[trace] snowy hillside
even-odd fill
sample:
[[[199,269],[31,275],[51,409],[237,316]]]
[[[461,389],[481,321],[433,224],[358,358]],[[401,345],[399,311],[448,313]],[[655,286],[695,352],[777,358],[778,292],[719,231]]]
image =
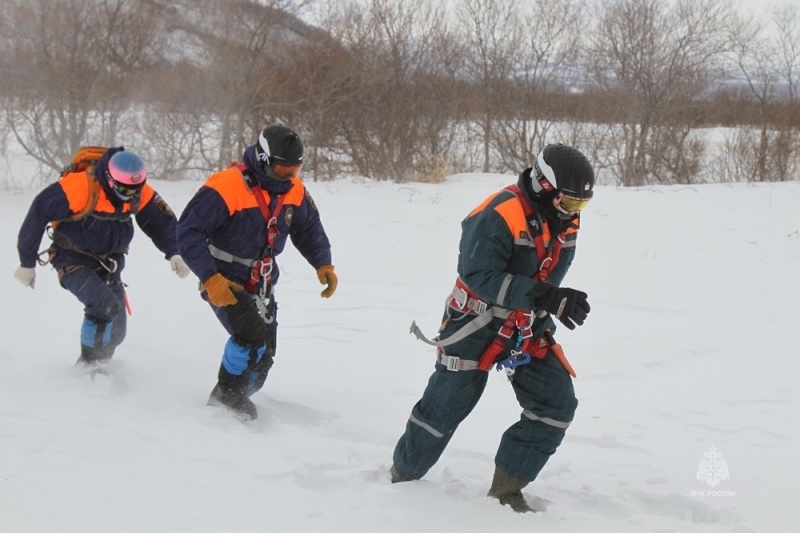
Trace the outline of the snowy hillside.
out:
[[[38,268],[36,290],[21,287],[11,276],[17,265],[16,233],[35,192],[0,194],[2,269],[0,372],[0,533],[283,532],[484,532],[613,533],[787,532],[800,530],[796,488],[800,466],[799,439],[800,311],[800,183],[625,190],[600,187],[585,214],[577,258],[564,284],[587,291],[593,308],[585,326],[557,334],[577,372],[578,413],[561,448],[524,494],[545,512],[521,516],[485,496],[492,476],[494,454],[502,431],[521,414],[504,376],[493,371],[484,399],[458,431],[441,460],[422,481],[391,485],[388,475],[393,447],[433,368],[433,351],[407,332],[412,319],[433,335],[454,279],[460,220],[489,193],[515,180],[512,175],[455,175],[444,185],[403,185],[346,180],[309,184],[331,238],[340,286],[334,297],[323,301],[314,272],[292,248],[280,257],[278,357],[264,390],[253,397],[261,417],[248,425],[204,404],[215,380],[226,334],[197,294],[196,279],[179,280],[140,230],[135,237],[125,276],[133,309],[127,342],[116,352],[113,376],[90,379],[75,372],[82,308],[47,268]],[[199,183],[153,183],[179,214]]]

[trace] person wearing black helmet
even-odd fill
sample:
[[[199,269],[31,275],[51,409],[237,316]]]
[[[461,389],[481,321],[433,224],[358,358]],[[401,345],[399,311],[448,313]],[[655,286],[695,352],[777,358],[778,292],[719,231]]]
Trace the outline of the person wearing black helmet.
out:
[[[550,144],[539,153],[532,166],[520,173],[517,183],[490,195],[462,221],[456,282],[448,298],[438,336],[429,340],[414,323],[411,330],[420,340],[437,347],[437,363],[422,397],[413,408],[404,433],[396,443],[390,475],[393,483],[421,479],[439,459],[460,423],[467,417],[482,396],[491,369],[504,370],[522,408],[521,418],[503,433],[495,458],[495,471],[488,495],[518,512],[533,511],[521,490],[534,480],[560,444],[578,406],[571,378],[575,374],[553,335],[556,328],[554,318],[570,330],[584,323],[590,310],[587,293],[560,285],[575,255],[581,213],[593,196],[595,173],[587,158],[577,149],[561,144]]]
[[[290,236],[295,247],[315,270],[319,281],[326,286],[320,295],[325,298],[332,296],[338,284],[331,257],[331,245],[324,229],[315,203],[299,177],[303,162],[304,145],[297,133],[287,126],[278,124],[263,129],[254,144],[245,148],[242,161],[211,175],[186,206],[178,222],[177,235],[182,256],[200,281],[202,298],[206,300],[230,336],[224,348],[217,383],[210,394],[208,405],[226,407],[241,419],[250,420],[257,418],[257,409],[250,397],[263,386],[275,357],[277,334],[276,303],[274,289],[280,273],[276,260]]]

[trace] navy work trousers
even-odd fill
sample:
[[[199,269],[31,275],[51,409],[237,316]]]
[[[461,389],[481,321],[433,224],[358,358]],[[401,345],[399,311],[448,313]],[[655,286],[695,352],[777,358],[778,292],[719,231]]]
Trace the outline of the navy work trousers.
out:
[[[112,274],[104,270],[96,270],[84,265],[74,265],[59,270],[59,280],[61,285],[75,295],[84,306],[84,318],[81,329],[81,358],[86,361],[107,360],[112,357],[117,346],[121,344],[126,336],[127,322],[124,287],[119,277],[119,273]]]
[[[495,464],[517,478],[533,481],[560,444],[578,406],[571,378],[554,355],[549,352],[542,360],[534,358],[530,364],[518,367],[511,382],[517,399],[523,410],[519,420],[503,433],[495,458]],[[413,408],[404,433],[397,443],[393,457],[395,470],[405,480],[420,479],[437,462],[459,425],[470,413],[481,397],[488,379],[488,373],[480,370],[452,372],[439,362],[436,367],[421,398]]]
[[[230,336],[224,348],[218,380],[229,389],[237,390],[249,396],[255,393],[263,386],[272,365],[276,347],[277,331],[277,305],[273,295],[263,301],[246,292],[236,292],[237,304],[221,307],[211,306],[217,317]]]

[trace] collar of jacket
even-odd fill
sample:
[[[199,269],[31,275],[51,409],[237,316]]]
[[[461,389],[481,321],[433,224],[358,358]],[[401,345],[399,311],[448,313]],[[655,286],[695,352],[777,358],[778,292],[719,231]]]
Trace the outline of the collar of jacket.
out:
[[[257,181],[260,187],[272,194],[285,194],[291,189],[293,185],[291,181],[283,181],[277,180],[266,175],[257,159],[256,152],[256,145],[251,145],[246,148],[243,155],[243,162],[247,167],[249,172]]]
[[[520,173],[517,184],[525,196],[534,206],[536,211],[542,215],[545,219],[551,232],[558,234],[566,230],[573,222],[575,218],[568,220],[564,220],[558,217],[558,213],[552,202],[552,200],[556,193],[555,191],[548,192],[543,192],[538,194],[534,193],[531,184],[531,174],[532,168],[528,168]]]

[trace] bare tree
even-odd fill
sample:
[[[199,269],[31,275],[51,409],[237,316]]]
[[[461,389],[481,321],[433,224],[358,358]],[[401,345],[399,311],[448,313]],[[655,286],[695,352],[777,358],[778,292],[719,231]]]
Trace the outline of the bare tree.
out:
[[[305,160],[305,175],[316,181],[332,178],[346,169],[345,148],[339,140],[339,129],[340,108],[347,107],[354,94],[359,94],[367,82],[366,77],[354,71],[351,53],[335,39],[329,31],[323,31],[307,41],[299,42],[291,48],[292,62],[280,76],[292,80],[294,98],[294,114],[298,122],[306,125],[308,131],[303,140],[308,148]],[[336,16],[328,11],[323,20],[324,25],[336,24]]]
[[[155,63],[160,44],[156,11],[131,0],[7,0],[6,9],[13,46],[10,67],[14,75],[4,107],[6,125],[22,148],[44,166],[54,169],[61,168],[70,158],[72,153],[82,144],[113,144],[116,140],[119,114],[130,105],[136,96],[137,76]]]
[[[244,147],[252,142],[258,131],[270,122],[286,122],[293,106],[282,87],[283,81],[279,75],[280,65],[290,60],[284,53],[285,47],[277,45],[280,40],[293,38],[289,26],[296,3],[291,0],[269,0],[260,4],[243,0],[216,0],[205,4],[204,18],[211,21],[211,26],[205,28],[205,49],[209,54],[208,83],[202,88],[211,99],[210,108],[219,120],[219,149],[216,166],[223,166],[240,157]]]
[[[710,102],[722,52],[734,42],[734,65],[753,93],[745,108],[758,110],[758,129],[741,129],[727,145],[738,156],[718,167],[731,176],[711,179],[792,179],[800,165],[798,70],[800,39],[796,9],[782,10],[769,26],[734,25],[725,0],[607,0],[585,11],[581,0],[459,0],[450,3],[427,0],[329,0],[329,11],[316,11],[319,28],[299,20],[312,0],[7,0],[0,5],[0,94],[4,116],[0,146],[20,145],[44,167],[60,168],[80,144],[134,143],[164,178],[195,177],[236,160],[261,127],[270,122],[285,122],[299,130],[307,144],[307,175],[319,180],[349,172],[379,179],[436,181],[454,170],[515,171],[527,166],[544,143],[562,141],[578,146],[619,184],[688,183],[706,178],[706,145],[698,127],[709,125],[705,112],[721,101]],[[737,114],[726,112],[727,123],[735,122]],[[725,42],[726,33],[740,37]]]
[[[518,19],[517,13],[519,9],[516,0],[464,0],[459,6],[458,16],[460,28],[467,52],[465,60],[465,71],[469,80],[475,84],[477,96],[478,121],[483,149],[483,172],[489,172],[491,168],[491,151],[493,124],[498,117],[504,101],[508,99],[508,80],[513,78],[516,58],[523,45],[523,35],[531,29],[523,28]]]
[[[501,158],[497,166],[500,171],[515,171],[530,165],[541,148],[548,142],[575,142],[568,139],[573,136],[560,127],[553,129],[554,115],[562,110],[551,108],[556,95],[574,87],[581,88],[582,81],[577,69],[577,55],[580,31],[584,24],[582,5],[575,0],[553,0],[546,2],[536,2],[529,5],[519,16],[508,21],[507,33],[514,36],[515,50],[509,50],[511,71],[508,75],[511,90],[498,103],[492,139],[496,152]],[[572,129],[577,129],[578,125],[574,124]]]
[[[732,55],[737,68],[758,105],[757,131],[750,131],[748,127],[742,128],[729,143],[730,149],[740,151],[736,158],[739,165],[730,171],[737,176],[753,181],[781,181],[793,178],[798,166],[798,126],[800,118],[800,20],[797,9],[786,7],[774,11],[770,21],[761,22],[748,18],[740,19],[731,33],[734,44]]]
[[[410,0],[399,4],[389,0],[370,0],[365,8],[355,3],[341,4],[341,9],[328,25],[332,34],[342,45],[350,56],[351,94],[335,107],[335,120],[346,156],[360,175],[406,182],[415,178],[417,164],[429,161],[432,156],[441,157],[448,124],[440,110],[454,106],[454,95],[432,90],[430,80],[442,74],[439,49],[451,42],[442,37],[449,33],[444,23],[443,9],[424,0]]]
[[[597,28],[589,34],[589,62],[587,66],[600,86],[620,96],[618,113],[623,117],[619,132],[624,151],[617,167],[620,182],[624,185],[640,185],[657,180],[665,182],[687,181],[691,175],[680,176],[676,173],[694,172],[695,162],[686,160],[676,167],[664,164],[678,154],[689,154],[697,151],[687,144],[694,141],[685,131],[691,127],[692,115],[680,112],[708,88],[710,74],[719,63],[726,46],[725,30],[730,23],[730,13],[721,0],[682,0],[667,4],[658,0],[613,0],[604,4],[597,16]]]

